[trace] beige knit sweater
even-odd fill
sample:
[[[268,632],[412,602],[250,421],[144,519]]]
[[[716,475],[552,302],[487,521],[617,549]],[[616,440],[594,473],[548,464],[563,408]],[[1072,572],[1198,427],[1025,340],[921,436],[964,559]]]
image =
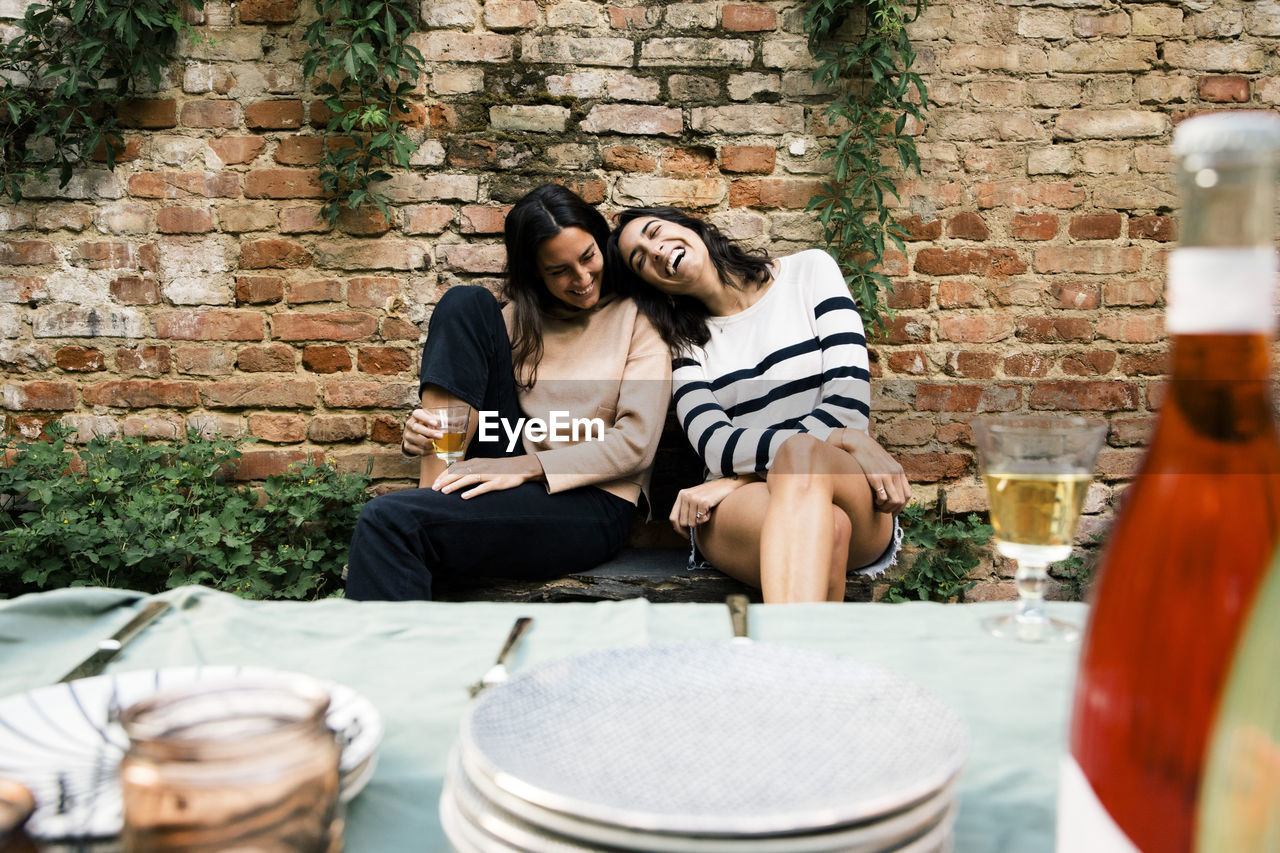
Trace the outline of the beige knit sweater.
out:
[[[606,296],[591,310],[564,317],[543,317],[543,353],[534,386],[518,395],[525,416],[549,422],[554,411],[563,427],[559,431],[564,440],[533,440],[526,431],[522,439],[525,452],[536,455],[544,471],[548,492],[555,493],[590,484],[633,503],[647,487],[651,468],[665,420],[671,389],[671,357],[658,333],[630,299]],[[588,431],[580,428],[577,442],[573,440],[568,424],[574,419],[600,418],[604,431],[587,440]],[[503,311],[510,332],[514,312],[509,304]]]

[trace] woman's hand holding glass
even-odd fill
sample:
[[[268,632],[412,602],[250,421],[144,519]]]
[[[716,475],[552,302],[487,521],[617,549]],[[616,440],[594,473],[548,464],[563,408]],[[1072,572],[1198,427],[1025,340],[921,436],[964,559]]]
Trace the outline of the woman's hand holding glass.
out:
[[[421,456],[434,453],[434,441],[442,437],[445,433],[439,426],[437,421],[427,409],[419,408],[412,411],[406,423],[403,431],[401,449],[406,455]]]
[[[887,514],[896,514],[902,511],[911,499],[910,485],[901,464],[888,453],[874,438],[858,429],[841,428],[832,432],[827,440],[852,455],[862,468],[872,489],[875,510]]]
[[[669,518],[677,532],[686,536],[690,528],[703,524],[710,520],[713,509],[731,493],[748,482],[755,481],[754,477],[726,477],[708,481],[698,485],[681,490],[677,495]]]

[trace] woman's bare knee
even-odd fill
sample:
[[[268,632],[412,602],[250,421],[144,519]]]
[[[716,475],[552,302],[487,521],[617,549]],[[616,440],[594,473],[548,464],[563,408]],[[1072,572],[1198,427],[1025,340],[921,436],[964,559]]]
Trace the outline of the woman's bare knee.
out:
[[[808,434],[798,434],[784,441],[776,453],[769,474],[813,474],[824,473],[822,461],[823,454],[830,449],[830,446]]]

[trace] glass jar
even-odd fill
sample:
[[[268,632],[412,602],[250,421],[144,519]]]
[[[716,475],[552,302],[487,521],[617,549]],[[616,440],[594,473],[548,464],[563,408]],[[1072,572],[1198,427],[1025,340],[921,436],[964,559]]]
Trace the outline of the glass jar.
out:
[[[242,853],[324,853],[341,850],[343,825],[339,799],[339,744],[325,722],[330,696],[316,684],[296,682],[202,682],[163,692],[123,710],[119,720],[131,742],[120,768],[124,802],[124,849],[129,853],[178,850],[195,852],[233,849]]]

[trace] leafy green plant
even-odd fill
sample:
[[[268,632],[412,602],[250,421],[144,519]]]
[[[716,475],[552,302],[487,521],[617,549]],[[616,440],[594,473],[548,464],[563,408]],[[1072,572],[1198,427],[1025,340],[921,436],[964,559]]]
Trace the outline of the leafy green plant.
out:
[[[1103,539],[1102,535],[1095,534],[1091,538],[1091,545],[1075,552],[1067,559],[1051,565],[1049,571],[1051,576],[1062,583],[1070,601],[1084,601],[1088,596],[1101,553],[1099,546]]]
[[[268,479],[260,491],[231,479],[241,454],[234,440],[190,433],[182,442],[151,442],[97,436],[77,450],[70,442],[72,430],[53,424],[45,441],[2,441],[0,449],[8,463],[0,467],[0,589],[7,593],[71,586],[98,585],[154,592],[187,584],[200,584],[254,598],[313,598],[335,592],[356,516],[366,498],[367,477],[340,473],[331,462],[308,462]]]
[[[904,543],[920,550],[913,565],[904,575],[892,582],[884,597],[889,602],[916,600],[948,601],[962,596],[977,583],[968,574],[979,562],[978,550],[992,537],[993,529],[976,514],[962,516],[947,514],[944,494],[940,489],[936,508],[928,509],[917,503],[910,504],[899,516],[904,529]]]
[[[905,252],[904,240],[887,200],[896,196],[896,169],[921,171],[914,137],[907,132],[908,118],[922,119],[928,96],[921,76],[909,70],[916,58],[905,27],[923,11],[926,0],[813,0],[806,13],[810,53],[817,62],[812,79],[835,93],[825,112],[828,123],[845,126],[832,149],[823,154],[833,165],[832,179],[809,202],[808,209],[817,211],[826,242],[845,272],[846,281],[870,328],[883,328],[887,309],[880,291],[892,291],[891,281],[881,270],[888,242]],[[865,15],[865,30],[852,39],[835,36],[844,21]]]
[[[192,30],[182,19],[180,6],[172,0],[41,0],[28,6],[23,18],[16,22],[17,35],[0,49],[0,150],[3,156],[0,190],[16,201],[22,197],[24,183],[57,172],[60,186],[68,184],[75,168],[99,156],[110,169],[124,148],[115,109],[121,100],[135,93],[143,80],[156,90],[180,35]],[[191,7],[202,8],[202,0],[190,0]]]
[[[425,69],[422,53],[405,39],[412,32],[419,9],[417,0],[316,0],[320,17],[306,28],[303,73],[309,78],[321,74],[312,91],[321,97],[329,115],[325,131],[327,142],[320,166],[320,181],[328,196],[322,211],[332,225],[345,207],[353,210],[367,203],[376,206],[389,223],[388,198],[376,185],[391,178],[390,166],[408,167],[416,147],[403,122],[411,107],[406,99]]]

